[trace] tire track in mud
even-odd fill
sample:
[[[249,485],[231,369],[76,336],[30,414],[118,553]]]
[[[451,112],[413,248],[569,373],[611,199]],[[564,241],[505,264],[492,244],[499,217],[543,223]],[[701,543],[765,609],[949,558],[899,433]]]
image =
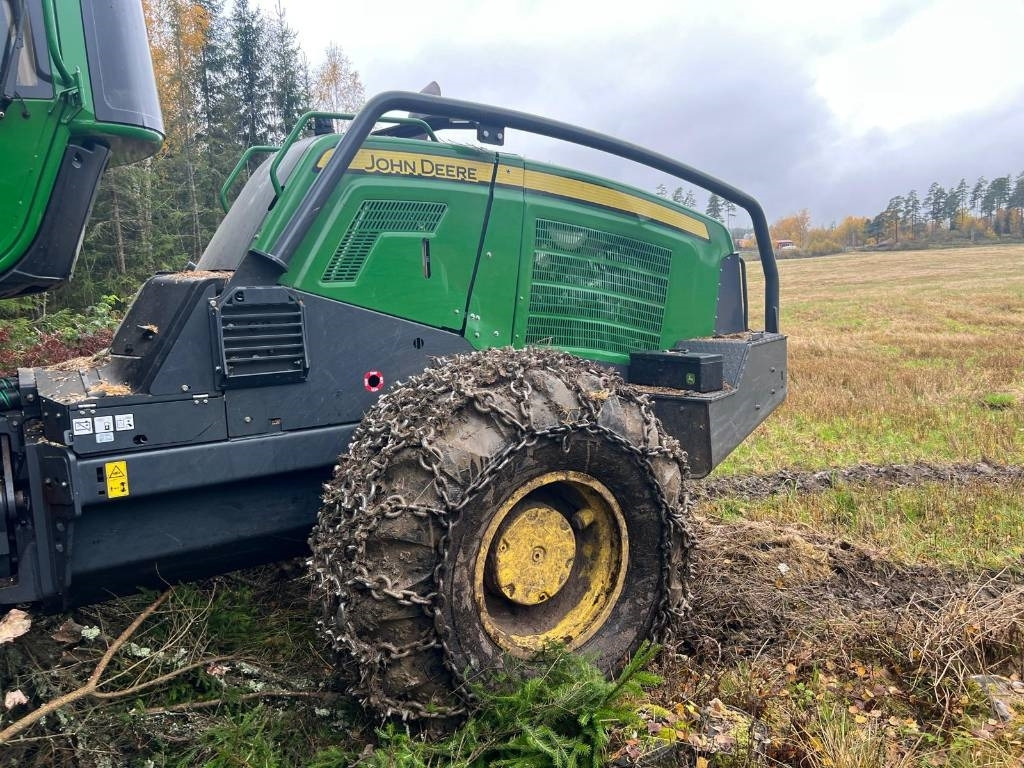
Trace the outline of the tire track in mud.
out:
[[[978,481],[995,484],[1024,483],[1024,466],[1004,464],[984,460],[973,463],[942,464],[923,462],[904,464],[863,464],[823,470],[783,470],[767,474],[714,477],[692,484],[691,493],[697,502],[709,501],[730,497],[739,497],[750,500],[763,499],[782,493],[810,493],[819,492],[843,485],[877,485],[896,488],[917,486],[931,482],[959,485]]]

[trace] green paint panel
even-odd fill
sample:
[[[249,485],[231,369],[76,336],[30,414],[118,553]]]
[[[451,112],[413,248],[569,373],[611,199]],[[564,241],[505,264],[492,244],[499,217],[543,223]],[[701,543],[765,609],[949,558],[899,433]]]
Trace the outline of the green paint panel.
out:
[[[8,107],[6,119],[0,120],[0,155],[4,169],[0,176],[0,274],[16,265],[35,239],[53,190],[56,177],[67,146],[72,143],[105,145],[112,150],[112,162],[129,162],[151,155],[159,149],[163,139],[160,132],[132,125],[96,122],[81,9],[79,3],[61,2],[54,4],[61,58],[76,82],[62,83],[53,51],[49,51],[50,72],[55,84],[50,98],[18,99]],[[42,48],[42,26],[28,36]],[[145,39],[135,42],[145,47]],[[39,0],[27,4],[39,6]]]
[[[519,278],[522,253],[522,226],[524,193],[522,187],[495,186],[480,259],[471,297],[465,336],[476,348],[482,348],[513,345],[522,346],[512,335],[514,314],[519,300]],[[500,168],[505,172],[510,165],[522,167],[522,159],[503,155]]]
[[[48,102],[26,101],[26,108],[30,115],[27,119],[20,115],[21,103],[11,106],[8,117],[0,122],[0,144],[3,148],[4,169],[0,176],[0,272],[14,266],[34,239],[47,204],[68,138],[67,128],[59,122],[59,112],[50,114]]]
[[[583,174],[525,163],[521,158],[502,155],[495,187],[483,181],[496,159],[491,151],[421,141],[375,138],[368,142],[349,171],[334,194],[281,282],[299,289],[438,327],[462,332],[474,347],[552,345],[591,359],[627,363],[630,351],[669,348],[682,338],[710,335],[714,330],[720,261],[733,250],[727,233],[716,221],[686,211],[708,228],[708,240],[641,215],[601,204],[601,189],[615,190],[679,213],[685,210],[650,195]],[[272,211],[255,246],[267,249],[317,177],[316,163],[337,140],[327,137],[310,148],[289,180],[283,196]],[[535,169],[584,182],[566,193],[591,193],[595,199],[570,198],[523,187],[530,182],[523,169]],[[476,182],[432,176],[436,164],[477,165]]]
[[[413,159],[393,160],[402,173],[350,172],[331,196],[312,232],[293,258],[293,267],[280,282],[308,292],[441,328],[462,330],[471,280],[485,220],[494,152],[420,141],[375,139],[367,143],[360,163],[382,158],[384,152],[408,152]],[[316,144],[291,176],[283,198],[268,218],[282,219],[318,176],[313,168],[326,148]],[[442,166],[461,163],[478,162],[487,173],[485,180],[475,183],[440,177]],[[278,222],[268,222],[267,230],[279,231]],[[269,241],[270,234],[262,234],[258,241]]]
[[[320,280],[325,283],[355,283],[369,255],[381,240],[388,235],[405,235],[434,236],[447,208],[447,203],[398,200],[365,200],[360,206],[328,264]],[[430,266],[424,261],[425,269]]]

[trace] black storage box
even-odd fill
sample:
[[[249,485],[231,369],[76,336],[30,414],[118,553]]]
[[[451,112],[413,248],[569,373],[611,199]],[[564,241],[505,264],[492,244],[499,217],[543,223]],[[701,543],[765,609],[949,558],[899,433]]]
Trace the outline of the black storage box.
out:
[[[718,391],[723,388],[723,356],[719,354],[665,351],[648,351],[644,352],[632,352],[630,356],[629,379],[632,383],[693,391],[704,393]]]

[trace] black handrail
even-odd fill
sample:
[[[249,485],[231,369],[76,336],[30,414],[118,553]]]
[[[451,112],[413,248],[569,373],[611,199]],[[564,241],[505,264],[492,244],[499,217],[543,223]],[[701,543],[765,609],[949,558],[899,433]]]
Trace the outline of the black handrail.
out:
[[[329,161],[268,254],[272,260],[287,265],[358,151],[381,117],[388,112],[398,110],[427,115],[465,120],[520,130],[588,147],[634,161],[697,185],[737,205],[748,213],[752,221],[765,280],[765,330],[778,333],[779,297],[779,279],[767,221],[760,205],[753,197],[703,172],[665,156],[596,132],[522,112],[465,101],[418,93],[394,91],[379,94],[369,100],[353,120]]]

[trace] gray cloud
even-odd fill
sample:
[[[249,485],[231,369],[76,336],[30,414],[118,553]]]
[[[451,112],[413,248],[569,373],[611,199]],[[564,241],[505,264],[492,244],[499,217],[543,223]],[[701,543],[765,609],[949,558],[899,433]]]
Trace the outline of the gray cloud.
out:
[[[626,139],[692,164],[756,196],[771,220],[807,207],[820,224],[851,214],[875,215],[892,196],[916,187],[922,194],[935,179],[948,186],[961,178],[1017,173],[1024,161],[1019,145],[1024,132],[1024,94],[983,114],[909,128],[894,136],[879,132],[858,138],[844,135],[823,99],[816,92],[805,54],[723,26],[707,25],[687,30],[682,38],[667,44],[663,33],[657,46],[640,39],[548,50],[520,41],[497,47],[435,41],[420,51],[415,64],[397,61],[379,62],[362,74],[372,90],[391,88],[416,89],[436,78],[446,95],[532,111]],[[652,190],[659,182],[674,187],[674,181],[578,149],[545,147],[535,141],[513,141],[508,149],[541,159],[590,170]],[[893,25],[920,6],[919,0],[909,0],[875,21],[880,25]]]

